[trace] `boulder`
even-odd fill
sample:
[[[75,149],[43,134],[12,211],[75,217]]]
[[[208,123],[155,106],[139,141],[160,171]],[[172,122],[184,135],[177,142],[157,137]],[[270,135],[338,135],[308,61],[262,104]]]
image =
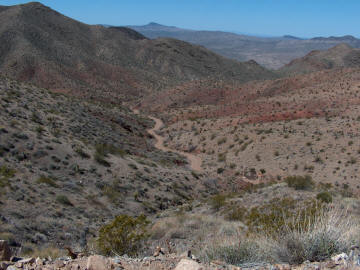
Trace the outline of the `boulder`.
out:
[[[4,240],[0,240],[0,261],[9,261],[12,255],[11,256],[11,251],[8,245],[8,242]]]
[[[26,265],[31,264],[35,262],[35,259],[33,258],[24,258],[26,259],[22,259],[16,262],[15,265],[16,267],[21,268],[25,266],[23,265]]]
[[[198,270],[202,269],[201,265],[198,263],[192,260],[186,259],[182,259],[177,265],[175,269],[173,270]]]
[[[41,266],[44,265],[44,262],[41,258],[37,257],[35,261],[35,263],[37,266]]]
[[[346,263],[349,258],[347,254],[346,253],[342,253],[337,255],[336,255],[332,257],[331,258],[331,259],[334,263],[338,265],[342,264],[346,264]]]
[[[90,256],[87,261],[87,270],[110,270],[111,268],[111,261],[105,257],[98,255],[93,255],[95,256]]]
[[[5,270],[18,270],[21,268],[18,268],[12,265],[11,265]]]
[[[4,270],[8,269],[9,266],[13,264],[11,262],[7,262],[3,261],[4,262],[0,262],[0,270]]]

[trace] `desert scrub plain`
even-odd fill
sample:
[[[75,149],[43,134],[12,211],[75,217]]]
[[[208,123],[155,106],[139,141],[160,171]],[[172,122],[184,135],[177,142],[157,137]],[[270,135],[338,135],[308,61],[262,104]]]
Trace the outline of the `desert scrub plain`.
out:
[[[161,132],[166,138],[164,143],[171,148],[196,154],[203,160],[203,169],[225,183],[230,189],[242,188],[241,182],[257,183],[277,179],[279,180],[292,175],[311,175],[316,182],[331,183],[337,186],[352,186],[355,190],[359,188],[358,170],[360,123],[359,97],[360,85],[359,69],[342,69],[325,71],[269,81],[246,83],[229,89],[224,82],[193,82],[190,88],[169,90],[169,100],[165,98],[157,103],[150,98],[142,104],[144,110],[151,110],[148,104],[153,104],[153,111],[162,117],[167,125]]]
[[[88,102],[58,94],[30,85],[23,84],[1,77],[0,84],[0,218],[0,238],[8,240],[12,246],[34,248],[50,243],[61,243],[59,248],[65,244],[86,247],[86,239],[97,234],[99,227],[119,214],[135,215],[141,213],[152,215],[162,209],[181,204],[196,195],[207,194],[198,175],[194,176],[188,168],[184,158],[175,154],[162,152],[155,149],[151,138],[145,130],[153,125],[152,121],[139,115],[134,115],[128,108]]]
[[[171,147],[184,151],[194,152],[202,158],[204,170],[217,174],[219,178],[233,179],[235,181],[245,178],[250,181],[264,181],[283,178],[290,175],[303,175],[310,174],[317,182],[331,183],[338,186],[343,185],[350,185],[356,189],[360,188],[358,169],[358,161],[360,156],[359,133],[360,122],[358,117],[360,113],[358,106],[354,108],[341,116],[325,118],[299,119],[298,120],[248,124],[238,124],[239,119],[235,117],[216,119],[200,119],[193,121],[189,120],[177,122],[166,129],[162,132],[167,138],[166,143]]]

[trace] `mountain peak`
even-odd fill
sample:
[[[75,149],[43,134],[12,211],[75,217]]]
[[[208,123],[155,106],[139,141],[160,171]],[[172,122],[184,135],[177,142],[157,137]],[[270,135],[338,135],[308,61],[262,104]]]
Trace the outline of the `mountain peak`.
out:
[[[283,38],[287,39],[302,40],[301,38],[295,36],[289,35],[284,35]]]
[[[151,22],[146,25],[148,26],[164,26],[155,22]]]
[[[33,1],[35,2],[30,2],[23,4],[20,5],[20,6],[32,8],[35,7],[35,8],[38,7],[44,7],[49,8],[43,4],[39,2]]]

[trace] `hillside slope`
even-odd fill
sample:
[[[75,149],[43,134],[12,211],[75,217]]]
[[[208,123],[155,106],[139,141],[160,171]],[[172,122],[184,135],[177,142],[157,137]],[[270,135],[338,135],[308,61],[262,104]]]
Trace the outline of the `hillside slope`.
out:
[[[253,79],[272,78],[273,74],[258,65],[241,63],[221,57],[202,47],[172,39],[166,39],[148,40],[130,29],[113,27],[92,26],[81,23],[62,15],[55,11],[39,3],[34,2],[27,4],[0,8],[0,70],[6,76],[23,81],[32,82],[39,86],[62,92],[70,92],[75,95],[115,102],[132,99],[153,90],[195,79],[210,77],[247,81]]]
[[[39,244],[54,243],[83,246],[89,238],[97,233],[98,228],[116,215],[145,213],[150,215],[170,207],[180,205],[192,197],[201,194],[202,180],[194,177],[188,168],[184,158],[176,154],[161,152],[153,147],[153,138],[145,131],[154,125],[152,121],[139,115],[134,114],[125,107],[84,101],[58,94],[26,84],[22,84],[0,76],[0,238],[10,240],[12,246],[26,246],[31,243]]]

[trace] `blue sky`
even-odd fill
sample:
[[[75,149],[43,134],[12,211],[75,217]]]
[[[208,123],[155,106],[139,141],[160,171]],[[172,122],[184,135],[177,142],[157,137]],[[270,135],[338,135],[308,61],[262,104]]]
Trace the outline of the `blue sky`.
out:
[[[43,0],[42,3],[68,16],[89,24],[134,25],[141,25],[152,22],[192,29],[207,30],[220,30],[274,36],[280,36],[286,34],[302,37],[353,35],[360,38],[360,0],[100,0],[95,1],[89,0]],[[6,0],[0,0],[0,5],[11,5],[28,2],[29,1]]]

